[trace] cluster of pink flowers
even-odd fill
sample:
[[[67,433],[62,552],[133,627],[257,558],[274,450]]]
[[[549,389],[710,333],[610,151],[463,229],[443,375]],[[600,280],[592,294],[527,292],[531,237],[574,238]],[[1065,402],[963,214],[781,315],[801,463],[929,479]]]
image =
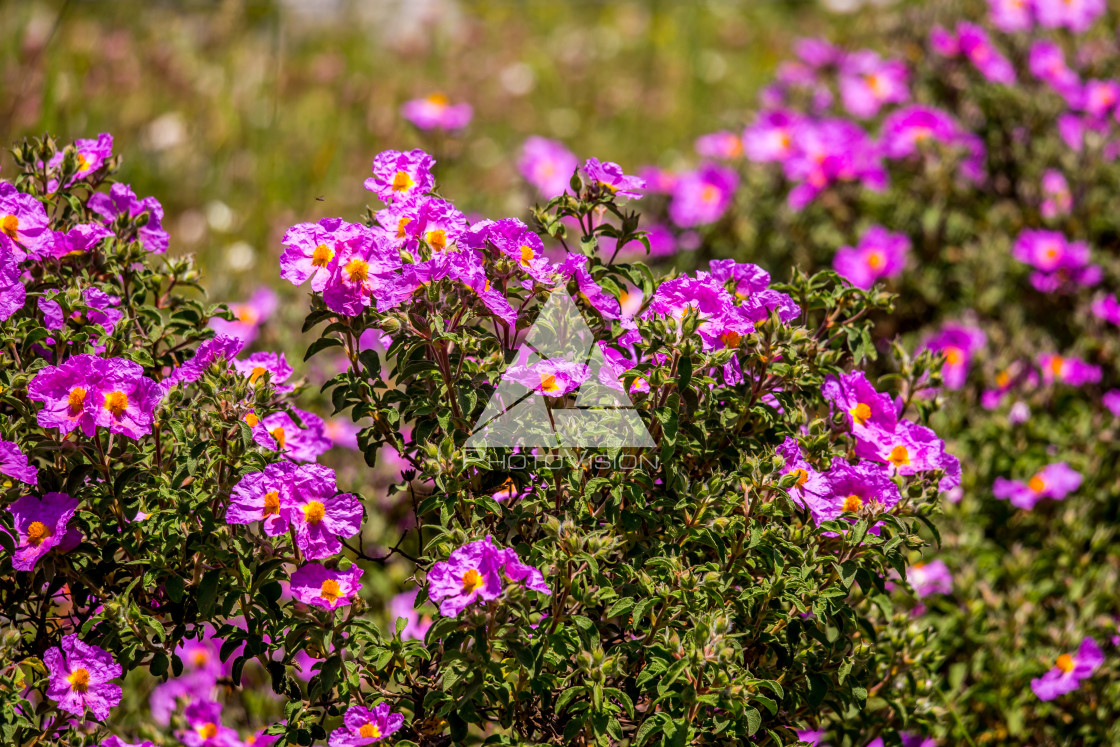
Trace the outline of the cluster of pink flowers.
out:
[[[523,584],[526,588],[546,594],[552,593],[539,569],[522,563],[514,549],[497,547],[489,535],[484,539],[468,543],[453,551],[447,561],[435,563],[428,575],[429,599],[439,604],[440,614],[450,617],[457,616],[471,604],[496,600],[502,595],[506,581]]]

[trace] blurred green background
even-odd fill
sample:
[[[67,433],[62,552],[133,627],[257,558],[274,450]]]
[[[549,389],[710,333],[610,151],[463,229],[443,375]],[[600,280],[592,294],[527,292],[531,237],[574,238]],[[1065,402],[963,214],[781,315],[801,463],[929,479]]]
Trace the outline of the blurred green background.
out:
[[[281,2],[34,2],[0,1],[0,133],[7,144],[24,135],[52,132],[65,142],[110,131],[124,160],[119,179],[133,184],[138,195],[155,195],[165,207],[173,252],[197,254],[214,300],[239,300],[262,282],[278,287],[279,238],[290,224],[330,215],[357,220],[372,196],[361,187],[373,156],[382,149],[423,147],[437,153],[441,192],[469,214],[523,215],[533,198],[518,176],[515,162],[523,140],[532,133],[559,139],[579,155],[617,161],[630,171],[650,162],[668,166],[690,157],[694,137],[722,128],[740,129],[758,93],[797,36],[839,33],[857,18],[831,12],[820,3],[791,0],[600,2],[483,2],[476,0],[288,0]],[[435,92],[474,105],[475,120],[461,136],[441,139],[421,133],[399,116],[402,102]],[[853,0],[829,0],[833,6],[853,5]]]

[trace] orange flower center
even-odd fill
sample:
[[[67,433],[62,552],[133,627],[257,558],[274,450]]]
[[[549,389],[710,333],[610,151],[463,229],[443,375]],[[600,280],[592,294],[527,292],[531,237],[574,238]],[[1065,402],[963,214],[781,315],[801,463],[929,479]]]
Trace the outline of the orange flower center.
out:
[[[891,450],[888,457],[888,461],[897,468],[910,464],[910,460],[907,447],[903,445],[898,445]]]
[[[435,229],[426,233],[425,238],[427,242],[434,250],[441,251],[445,249],[447,245],[447,239],[446,232],[442,229]]]
[[[1004,388],[1008,386],[1011,378],[1009,373],[1006,371],[1002,371],[997,374],[996,379],[997,387]]]
[[[540,374],[540,386],[543,393],[550,394],[559,391],[560,387],[557,381],[557,376],[550,374]]]
[[[351,282],[361,283],[367,280],[369,272],[369,267],[367,262],[358,258],[353,258],[343,267]]]
[[[381,733],[378,727],[374,724],[370,723],[366,723],[361,726],[359,730],[359,735],[363,738],[377,738],[381,737]]]
[[[795,486],[799,488],[805,485],[809,477],[808,472],[802,468],[797,468],[790,473],[796,476]]]
[[[11,239],[16,240],[19,227],[19,220],[17,216],[13,214],[10,214],[0,219],[0,231],[9,236]]]
[[[248,412],[244,417],[245,422],[251,427],[255,427],[259,422],[259,418],[252,412]]]
[[[28,544],[34,547],[38,547],[49,537],[51,533],[48,527],[43,522],[35,521],[30,524],[27,529],[27,538]]]
[[[1064,363],[1064,359],[1060,356],[1056,355],[1050,360],[1049,367],[1052,373],[1056,376],[1061,376]]]
[[[701,190],[700,198],[703,203],[712,203],[718,200],[720,192],[714,185],[705,185]]]
[[[310,524],[317,524],[323,520],[325,516],[325,507],[323,503],[319,501],[311,501],[302,507],[306,521]]]
[[[252,369],[249,379],[250,379],[250,383],[255,383],[261,376],[267,373],[267,369],[261,366],[257,366]]]
[[[333,579],[328,579],[322,582],[320,593],[321,598],[328,602],[332,603],[344,595],[338,582]]]
[[[1041,476],[1036,474],[1029,480],[1028,485],[1031,490],[1036,493],[1040,493],[1046,489],[1046,482]]]
[[[129,400],[125,394],[119,390],[107,393],[104,398],[103,407],[110,412],[113,416],[118,418],[122,416],[127,409],[129,404]]]
[[[864,403],[857,403],[857,405],[849,410],[849,413],[858,425],[865,425],[872,415],[870,407]]]
[[[237,305],[232,308],[238,321],[247,324],[254,325],[260,320],[260,315],[254,307],[246,305]]]
[[[262,519],[272,515],[279,515],[280,509],[279,493],[275,490],[267,492],[264,497],[262,513]]]
[[[200,667],[207,663],[209,656],[205,650],[197,650],[192,657],[193,662],[196,667]]]
[[[77,668],[66,678],[73,691],[81,693],[87,692],[90,678],[88,670],[84,668]]]
[[[281,425],[269,432],[277,442],[279,450],[284,450],[286,447],[286,437],[285,430]]]
[[[945,362],[952,366],[959,366],[964,359],[964,351],[957,347],[948,347],[944,349],[945,357]]]
[[[720,335],[720,340],[729,348],[736,348],[739,346],[741,339],[741,335],[733,330],[728,330]]]
[[[878,250],[872,250],[867,256],[866,260],[868,267],[874,270],[877,270],[885,266],[886,261],[884,253]]]
[[[84,405],[86,394],[86,390],[81,387],[76,387],[70,391],[68,398],[68,412],[73,417],[77,416],[82,410]]]
[[[404,171],[398,171],[394,174],[391,184],[393,192],[400,192],[407,191],[413,187],[415,183],[411,176]]]
[[[318,244],[314,250],[312,256],[312,265],[315,267],[326,267],[333,258],[334,252],[327,244]]]
[[[218,734],[219,730],[217,725],[211,722],[207,722],[197,727],[197,734],[203,739],[210,739],[216,737]]]
[[[520,249],[520,257],[519,262],[523,267],[528,267],[531,261],[535,258],[535,254],[530,247],[523,245]]]
[[[448,106],[449,100],[446,95],[437,92],[429,95],[426,99],[429,103],[441,106]]]
[[[863,501],[859,496],[852,494],[845,498],[842,508],[846,512],[857,512],[863,507]]]
[[[463,592],[469,594],[480,588],[484,585],[484,580],[481,574],[476,569],[470,569],[464,573],[462,578]]]
[[[1057,658],[1056,665],[1058,669],[1064,673],[1070,673],[1075,667],[1075,660],[1070,654],[1062,654]]]
[[[79,172],[85,171],[89,169],[90,165],[85,155],[79,152],[76,157]]]

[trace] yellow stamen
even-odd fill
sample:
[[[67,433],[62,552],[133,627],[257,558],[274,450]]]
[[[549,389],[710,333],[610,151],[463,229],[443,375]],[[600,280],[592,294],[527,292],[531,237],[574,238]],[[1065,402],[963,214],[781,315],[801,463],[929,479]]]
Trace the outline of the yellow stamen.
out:
[[[951,346],[944,349],[943,352],[947,364],[952,365],[960,365],[964,359],[964,353],[959,347]]]
[[[110,412],[113,416],[118,418],[122,416],[128,408],[129,402],[127,395],[118,390],[107,393],[104,398],[103,407]]]
[[[480,588],[484,585],[484,580],[481,574],[476,569],[469,569],[462,577],[463,590],[465,594],[469,594]]]
[[[868,267],[874,270],[877,270],[885,266],[886,261],[884,253],[878,250],[874,250],[868,254],[866,260]]]
[[[319,268],[326,267],[334,257],[334,251],[327,244],[318,244],[314,250],[312,256],[312,265]]]
[[[78,172],[82,172],[88,170],[90,166],[89,162],[85,156],[85,155],[79,152],[77,155]]]
[[[863,502],[859,496],[852,494],[845,498],[842,508],[846,512],[850,512],[854,513],[859,511],[862,508]]]
[[[245,422],[251,427],[255,427],[259,422],[259,418],[252,412],[248,412],[244,417]]]
[[[361,283],[367,280],[369,272],[369,267],[367,262],[359,258],[353,258],[345,265],[344,270],[347,274],[351,282]]]
[[[9,236],[12,239],[16,241],[19,227],[19,217],[13,214],[10,214],[0,219],[0,231]]]
[[[415,183],[411,176],[404,171],[398,171],[394,174],[391,184],[393,192],[400,192],[407,191],[413,187]]]
[[[721,334],[719,338],[728,348],[736,348],[739,346],[741,339],[741,335],[733,330],[728,330]]]
[[[81,387],[76,387],[70,391],[68,398],[68,412],[71,417],[76,417],[83,410],[86,394],[86,390]]]
[[[805,485],[809,477],[808,471],[802,468],[797,468],[791,472],[796,478],[795,487],[801,488]]]
[[[311,501],[302,507],[306,521],[310,524],[317,524],[323,520],[325,516],[325,507],[323,503],[319,501]]]
[[[267,492],[264,497],[262,513],[262,519],[274,515],[279,515],[280,511],[280,504],[278,491],[273,490]]]
[[[429,103],[444,106],[445,106],[450,102],[446,95],[437,92],[429,95],[426,99]]]
[[[402,239],[406,237],[406,226],[413,220],[409,217],[401,217],[398,222],[397,231],[396,235],[398,239]]]
[[[701,201],[705,203],[712,203],[719,199],[720,192],[718,188],[709,184],[702,187],[700,195]]]
[[[862,426],[866,424],[872,415],[870,407],[864,403],[858,403],[857,405],[849,410],[849,413],[857,424]]]
[[[250,383],[254,383],[262,376],[267,373],[267,369],[261,366],[257,366],[252,369],[249,379]]]
[[[370,723],[366,723],[360,727],[359,732],[360,737],[369,739],[372,738],[381,738],[381,733],[378,727],[374,724]]]
[[[888,457],[888,461],[897,468],[911,464],[907,447],[903,445],[898,445],[891,450]]]
[[[199,649],[193,654],[192,659],[195,666],[200,667],[206,664],[209,659],[209,654],[205,650]]]
[[[523,267],[528,267],[531,261],[535,258],[535,254],[531,248],[523,245],[520,249],[520,258],[519,262]]]
[[[197,734],[203,739],[211,739],[217,736],[219,732],[218,726],[210,721],[197,727]]]
[[[269,432],[277,442],[279,450],[284,450],[286,447],[286,437],[285,430],[281,425]]]
[[[1042,493],[1046,488],[1046,482],[1041,476],[1036,474],[1029,480],[1028,485],[1031,490],[1036,493]]]
[[[322,582],[320,593],[320,597],[331,604],[344,595],[338,582],[333,579],[328,579]]]
[[[549,374],[540,374],[540,384],[542,392],[549,394],[557,392],[560,388],[555,375]]]
[[[441,251],[445,249],[447,245],[447,239],[446,232],[441,229],[435,229],[425,234],[425,239],[432,248],[437,251]]]
[[[77,668],[67,677],[67,681],[75,692],[84,693],[88,691],[90,678],[88,670],[84,668]]]
[[[1064,364],[1064,359],[1058,355],[1054,355],[1049,363],[1049,367],[1052,373],[1056,376],[1061,376]]]
[[[1075,667],[1075,660],[1070,654],[1062,654],[1057,658],[1056,665],[1058,669],[1064,673],[1070,673]]]
[[[28,544],[34,547],[40,546],[51,534],[49,529],[43,522],[35,521],[28,526],[27,533],[27,538]]]

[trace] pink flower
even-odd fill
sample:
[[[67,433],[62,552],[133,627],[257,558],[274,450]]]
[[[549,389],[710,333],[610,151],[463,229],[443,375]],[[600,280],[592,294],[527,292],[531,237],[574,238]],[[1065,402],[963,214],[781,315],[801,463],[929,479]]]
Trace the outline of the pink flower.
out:
[[[0,473],[19,481],[33,486],[37,484],[38,478],[38,471],[36,467],[30,464],[28,458],[20,449],[18,444],[0,439]]]
[[[909,74],[904,63],[898,60],[883,60],[876,52],[865,50],[846,55],[840,67],[839,78],[840,93],[845,107],[853,116],[864,119],[876,116],[884,104],[907,102],[910,96],[908,85]]]
[[[738,186],[738,176],[735,171],[729,168],[708,164],[694,171],[681,174],[675,185],[669,207],[670,218],[677,226],[691,227],[713,223],[720,219],[731,204],[735,191]]]
[[[312,290],[322,292],[337,267],[340,254],[340,244],[369,232],[368,228],[360,224],[349,223],[337,218],[324,218],[316,223],[300,223],[288,229],[281,240],[285,249],[280,259],[281,277],[298,286],[310,279]]]
[[[1070,69],[1066,62],[1064,53],[1061,48],[1053,42],[1045,40],[1037,40],[1031,46],[1028,63],[1030,71],[1035,77],[1046,83],[1058,93],[1067,99],[1076,95],[1081,89],[1081,82],[1077,73]]]
[[[12,556],[12,565],[16,570],[29,571],[33,569],[38,560],[64,541],[68,544],[80,538],[78,530],[69,528],[69,523],[80,502],[65,493],[51,492],[40,496],[25,495],[12,503],[6,509],[12,514],[16,538],[16,549]]]
[[[862,236],[857,247],[840,247],[834,259],[833,268],[840,275],[857,287],[867,289],[872,287],[878,279],[894,277],[902,274],[911,245],[909,238],[904,234],[890,232],[881,226],[875,225],[867,229]]]
[[[1010,500],[1012,505],[1025,510],[1032,510],[1038,501],[1042,499],[1062,500],[1070,493],[1078,489],[1082,482],[1082,476],[1063,462],[1048,465],[1038,472],[1025,483],[1018,481],[997,477],[993,486],[993,495],[999,499]]]
[[[110,681],[122,676],[123,671],[108,652],[96,646],[84,643],[73,633],[62,638],[59,647],[48,649],[42,658],[50,677],[47,696],[56,702],[60,709],[77,717],[84,717],[87,709],[91,712],[97,721],[103,721],[108,717],[110,710],[120,702],[123,689]]]
[[[618,164],[611,162],[601,162],[595,158],[588,158],[583,167],[583,171],[590,183],[606,190],[615,195],[636,200],[641,199],[645,184],[641,178],[625,174]]]
[[[953,589],[953,577],[943,560],[937,558],[929,563],[917,563],[907,569],[907,581],[913,588],[916,596],[920,599],[933,594],[951,594]]]
[[[1012,251],[1013,258],[1035,267],[1036,271],[1030,275],[1030,282],[1037,290],[1047,293],[1060,293],[1069,292],[1078,286],[1092,286],[1101,280],[1102,272],[1099,267],[1090,263],[1090,249],[1087,243],[1080,241],[1069,241],[1063,234],[1053,231],[1027,229],[1023,231],[1015,241]]]
[[[1016,76],[1014,68],[1006,57],[994,47],[988,35],[981,27],[962,21],[957,28],[959,42],[961,50],[983,76],[989,81],[1009,85],[1016,83]]]
[[[331,733],[329,739],[329,747],[364,747],[378,742],[389,737],[403,725],[403,715],[391,713],[389,703],[381,702],[371,710],[355,705],[349,707],[344,716],[344,725]]]
[[[942,381],[948,389],[957,390],[963,387],[967,378],[970,363],[975,353],[982,349],[986,343],[986,335],[979,328],[959,323],[948,323],[943,325],[940,331],[923,344],[921,348],[941,352],[946,359],[942,369]]]
[[[430,616],[426,615],[422,616],[415,605],[418,588],[395,595],[390,601],[388,618],[395,625],[397,620],[404,618],[406,623],[400,634],[402,640],[423,640],[432,624]]]
[[[70,357],[60,366],[49,366],[39,371],[28,387],[28,399],[44,402],[44,406],[37,414],[37,422],[44,428],[57,428],[65,434],[79,427],[85,436],[92,437],[97,426],[106,427],[112,432],[136,439],[151,432],[154,412],[166,392],[163,386],[144,376],[142,366],[121,358],[104,359],[89,353]]]
[[[410,202],[430,192],[436,186],[432,170],[435,164],[435,159],[423,150],[415,149],[407,152],[388,150],[380,153],[373,159],[372,170],[373,176],[367,179],[364,184],[365,188],[374,193],[386,203]]]
[[[351,604],[352,599],[363,586],[359,581],[364,572],[356,565],[352,565],[348,571],[338,571],[329,569],[319,563],[307,563],[299,568],[291,575],[290,586],[293,596],[302,603],[322,607],[332,611],[339,607]]]
[[[470,104],[464,103],[452,105],[444,94],[434,93],[424,98],[410,100],[403,105],[401,111],[402,116],[421,130],[457,130],[466,127],[472,119],[473,110]]]
[[[436,562],[429,573],[429,598],[440,605],[441,614],[448,617],[455,617],[467,607],[478,601],[488,602],[499,598],[504,588],[503,577],[513,582],[523,582],[526,587],[547,594],[551,592],[540,571],[522,563],[513,549],[498,549],[489,535],[484,539],[469,543],[453,551],[447,561]]]
[[[1082,386],[1088,384],[1098,383],[1102,377],[1102,371],[1100,367],[1088,363],[1076,357],[1068,357],[1056,354],[1041,354],[1037,360],[1042,373],[1044,384],[1051,384],[1059,382],[1074,386]]]
[[[39,259],[50,255],[55,242],[54,235],[49,226],[49,221],[43,205],[33,196],[19,192],[14,186],[7,182],[0,181],[0,252],[4,252],[6,248],[14,253],[15,262],[21,262],[28,257]]]
[[[325,558],[338,553],[342,548],[340,537],[348,538],[360,531],[364,511],[361,502],[352,494],[338,494],[334,471],[324,465],[300,465],[293,474],[291,485],[291,505],[285,508],[287,518],[295,528],[296,543],[307,559],[314,560]]]
[[[744,151],[749,159],[755,162],[783,162],[794,155],[796,151],[794,140],[795,129],[804,119],[803,115],[790,111],[760,111],[752,125],[746,128],[742,136]]]
[[[286,532],[289,525],[288,511],[294,504],[292,493],[292,479],[298,467],[289,462],[279,462],[267,466],[263,472],[250,473],[242,477],[232,490],[230,505],[226,513],[226,521],[231,524],[246,524],[262,520],[265,533],[270,536],[277,536]]]
[[[136,229],[136,237],[146,251],[159,254],[165,253],[169,244],[169,234],[162,228],[162,221],[164,216],[162,207],[155,197],[149,197],[139,200],[129,186],[121,183],[112,184],[109,194],[98,192],[93,194],[88,201],[88,209],[101,216],[106,225],[111,225],[120,216],[125,216],[129,221],[134,221],[142,215],[146,215],[146,222]]]
[[[1091,313],[1098,318],[1111,324],[1120,326],[1120,301],[1118,301],[1117,295],[1114,293],[1096,298],[1092,303],[1091,308]]]
[[[740,158],[743,154],[743,144],[740,136],[730,131],[722,131],[701,136],[695,141],[694,148],[698,155],[705,158],[713,158],[731,160]]]
[[[518,169],[527,182],[537,189],[542,198],[550,199],[568,191],[570,181],[579,165],[577,157],[560,142],[537,136],[530,136],[524,143],[518,163]]]
[[[297,462],[313,462],[331,447],[331,443],[325,434],[325,426],[321,418],[313,413],[293,408],[303,425],[299,427],[289,413],[282,411],[272,413],[259,420],[253,428],[254,441],[264,448],[280,452],[290,459]]]
[[[1062,173],[1054,169],[1049,169],[1044,172],[1041,184],[1043,199],[1040,209],[1042,217],[1048,220],[1068,215],[1072,207],[1072,195],[1068,182]]]
[[[1010,33],[1012,32],[1030,30],[1034,24],[1031,11],[1031,0],[989,0],[989,4],[992,24],[1002,31]]]
[[[277,295],[270,288],[261,286],[250,298],[247,302],[229,304],[229,308],[235,318],[232,322],[215,317],[210,320],[209,326],[219,334],[240,339],[247,345],[255,339],[260,325],[276,311],[279,301]]]
[[[282,385],[293,374],[293,369],[286,359],[283,353],[265,352],[256,352],[244,359],[236,359],[232,361],[233,368],[244,377],[248,378],[251,384],[255,384],[263,379],[269,381],[278,392],[285,392],[292,391],[293,387]]]
[[[76,152],[77,170],[68,182],[67,186],[94,174],[112,156],[113,140],[112,135],[108,133],[100,133],[96,139],[79,139],[72,145],[57,152],[47,164],[50,169],[56,170],[60,168],[65,157],[67,151],[72,149]],[[58,188],[58,180],[53,178],[48,181],[47,189],[48,193],[54,193]]]
[[[1054,667],[1041,677],[1031,681],[1031,690],[1043,701],[1049,701],[1078,689],[1082,680],[1091,676],[1104,661],[1103,653],[1093,638],[1089,637],[1084,639],[1076,654],[1061,654],[1057,659]]]
[[[1053,28],[1064,27],[1076,33],[1082,33],[1088,30],[1095,20],[1105,12],[1106,6],[1106,0],[1033,0],[1039,24],[1045,28]]]

